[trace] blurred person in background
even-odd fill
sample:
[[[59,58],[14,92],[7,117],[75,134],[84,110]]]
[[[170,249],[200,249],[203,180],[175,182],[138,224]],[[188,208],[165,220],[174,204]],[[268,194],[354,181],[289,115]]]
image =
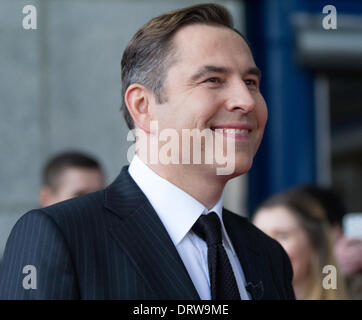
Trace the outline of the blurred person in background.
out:
[[[344,234],[343,225],[343,218],[347,212],[342,198],[333,189],[311,185],[306,185],[300,189],[314,198],[323,208],[332,229],[333,244],[335,257],[341,272],[345,278],[349,296],[353,299],[362,299],[362,239],[352,238]]]
[[[312,197],[300,188],[296,188],[283,193],[273,196],[265,201],[256,211],[253,217],[253,223],[260,229],[273,238],[280,242],[288,254],[292,264],[294,274],[293,281],[293,285],[297,300],[323,300],[346,299],[344,281],[337,267],[337,289],[323,289],[323,278],[327,275],[322,273],[324,266],[328,265],[337,266],[332,249],[331,229],[322,206]]]
[[[91,156],[81,152],[73,151],[69,151],[60,153],[48,160],[43,169],[42,182],[42,186],[39,195],[39,201],[42,207],[50,206],[55,203],[96,191],[104,188],[105,180],[103,170],[99,162]]]

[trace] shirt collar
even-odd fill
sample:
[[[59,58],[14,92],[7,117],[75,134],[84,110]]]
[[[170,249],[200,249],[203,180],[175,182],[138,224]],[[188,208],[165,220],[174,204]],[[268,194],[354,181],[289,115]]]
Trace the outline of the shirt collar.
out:
[[[191,229],[194,224],[202,214],[206,214],[213,211],[218,214],[222,227],[223,238],[235,256],[235,254],[229,238],[226,232],[222,218],[223,204],[223,193],[213,208],[209,210],[190,195],[167,180],[161,177],[149,167],[135,154],[128,169],[130,175],[146,196],[162,222],[176,247],[179,244]]]

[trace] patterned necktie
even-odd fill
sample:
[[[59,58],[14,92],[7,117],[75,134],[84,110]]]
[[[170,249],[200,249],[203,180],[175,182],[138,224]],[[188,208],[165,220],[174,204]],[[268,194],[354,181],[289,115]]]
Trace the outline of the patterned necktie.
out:
[[[232,268],[226,252],[222,242],[221,224],[216,212],[212,212],[206,215],[201,215],[194,225],[192,229],[195,233],[207,243],[208,251],[208,263],[211,287],[211,296],[212,300],[239,300],[241,299],[240,295]]]

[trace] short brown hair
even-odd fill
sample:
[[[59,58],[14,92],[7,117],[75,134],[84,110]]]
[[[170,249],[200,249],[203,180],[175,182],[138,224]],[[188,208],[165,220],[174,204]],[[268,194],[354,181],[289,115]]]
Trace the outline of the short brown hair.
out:
[[[165,100],[162,96],[162,89],[167,70],[174,61],[174,55],[175,51],[172,45],[172,38],[175,32],[183,26],[194,24],[201,24],[223,26],[231,29],[237,32],[245,40],[244,36],[234,29],[231,14],[223,7],[216,4],[201,4],[167,12],[151,20],[139,29],[128,44],[124,52],[121,63],[122,73],[122,100],[121,109],[129,129],[133,129],[134,125],[133,120],[126,106],[124,98],[127,88],[133,83],[138,83],[150,89],[155,95],[157,103],[161,103]]]
[[[81,152],[77,151],[68,151],[57,154],[48,160],[44,166],[42,174],[42,180],[43,185],[49,187],[55,192],[59,186],[60,178],[65,170],[69,168],[89,169],[93,170],[97,170],[103,174],[103,170],[100,163],[92,156],[86,153]]]

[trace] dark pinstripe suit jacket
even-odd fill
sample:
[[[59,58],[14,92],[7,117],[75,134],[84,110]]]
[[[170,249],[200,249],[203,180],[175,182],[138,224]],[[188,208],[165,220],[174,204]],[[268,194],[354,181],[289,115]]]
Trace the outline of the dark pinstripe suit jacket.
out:
[[[0,299],[200,299],[196,290],[177,251],[163,225],[145,196],[128,173],[128,167],[124,167],[117,179],[106,189],[45,208],[31,211],[21,217],[14,227],[9,237],[0,269]],[[279,244],[251,225],[246,219],[224,210],[223,214],[225,226],[239,258],[249,286],[249,290],[255,299],[294,299],[294,294],[291,286],[292,270],[288,258]],[[36,289],[24,289],[23,280],[27,274],[22,272],[25,265],[34,265],[37,271]]]

